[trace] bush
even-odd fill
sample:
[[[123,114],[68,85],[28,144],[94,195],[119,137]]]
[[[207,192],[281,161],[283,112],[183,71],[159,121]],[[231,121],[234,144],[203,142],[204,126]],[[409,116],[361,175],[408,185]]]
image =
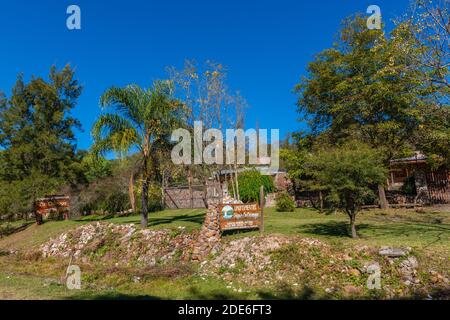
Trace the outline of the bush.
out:
[[[246,203],[255,202],[259,202],[260,187],[264,186],[265,195],[274,191],[274,185],[271,177],[262,175],[259,171],[255,170],[243,172],[238,175],[239,190],[240,200]]]
[[[279,212],[292,212],[294,211],[296,206],[290,195],[286,192],[282,192],[277,194],[276,199],[276,210]]]
[[[162,197],[161,188],[158,184],[153,183],[149,185],[148,196],[148,212],[157,212],[163,210],[162,203]],[[142,189],[141,185],[139,184],[135,190],[136,200],[137,198],[136,205],[136,209],[139,213],[141,211],[142,205],[141,199]]]
[[[106,211],[111,214],[114,214],[128,210],[130,207],[129,200],[129,196],[126,194],[122,192],[117,192],[108,196],[104,203],[102,207]]]

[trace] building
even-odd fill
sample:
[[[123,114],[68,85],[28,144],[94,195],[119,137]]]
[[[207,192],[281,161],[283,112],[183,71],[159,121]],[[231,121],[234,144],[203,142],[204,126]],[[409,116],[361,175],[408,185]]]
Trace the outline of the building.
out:
[[[434,170],[429,164],[427,156],[420,152],[416,152],[414,156],[406,158],[391,160],[390,169],[388,180],[388,192],[405,192],[407,188],[413,189],[415,197],[425,199],[424,202],[433,203],[450,203],[450,172],[448,168],[444,166]]]
[[[70,216],[70,199],[68,196],[60,195],[51,195],[44,198],[38,199],[34,202],[34,210],[37,224],[42,224],[46,220],[68,220]]]

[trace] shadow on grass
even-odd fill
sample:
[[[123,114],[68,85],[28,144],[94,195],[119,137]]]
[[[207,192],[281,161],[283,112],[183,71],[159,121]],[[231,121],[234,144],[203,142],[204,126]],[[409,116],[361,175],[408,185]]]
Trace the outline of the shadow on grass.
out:
[[[148,227],[175,223],[180,222],[189,222],[197,224],[200,226],[203,224],[206,215],[202,213],[194,215],[185,214],[166,217],[152,217],[151,213],[149,213],[149,218]],[[79,221],[87,222],[106,221],[115,218],[113,215],[109,217],[99,217],[85,218]],[[119,220],[121,224],[131,224],[140,225],[140,216],[135,216],[128,219]]]
[[[326,236],[341,237],[350,237],[351,233],[350,232],[350,228],[349,223],[343,222],[333,221],[324,223],[308,224],[298,227],[298,230],[303,233],[310,234]],[[371,228],[368,224],[358,224],[357,227],[357,231],[360,232],[365,229]]]
[[[92,295],[94,296],[76,295],[71,297],[67,300],[98,300],[102,301],[115,300],[124,300],[124,301],[128,300],[132,301],[145,300],[161,300],[161,298],[155,296],[145,295],[129,295],[117,293],[109,293],[111,294]]]
[[[420,238],[427,246],[440,241],[443,241],[443,237],[450,232],[450,227],[444,225],[419,223],[390,223],[389,222],[382,224],[357,224],[357,232],[361,238],[373,237],[396,238]],[[301,233],[322,236],[346,238],[350,238],[350,228],[348,222],[330,221],[329,222],[308,224],[300,226],[296,229]]]
[[[213,290],[206,292],[202,292],[197,289],[198,288],[192,287],[189,289],[189,293],[190,299],[199,300],[238,300],[243,299],[243,295],[233,293],[228,291],[222,290],[216,289],[218,290]]]
[[[318,297],[314,289],[309,287],[305,287],[300,290],[294,290],[288,286],[283,287],[285,288],[281,288],[276,291],[257,291],[260,298],[264,300],[314,300],[327,299],[327,297]]]
[[[188,222],[195,223],[199,225],[202,225],[204,221],[205,217],[205,213],[199,213],[201,214],[191,215],[186,214],[169,217],[159,218],[155,218],[149,217],[149,227],[154,226],[156,226],[164,224],[170,224],[178,222]]]

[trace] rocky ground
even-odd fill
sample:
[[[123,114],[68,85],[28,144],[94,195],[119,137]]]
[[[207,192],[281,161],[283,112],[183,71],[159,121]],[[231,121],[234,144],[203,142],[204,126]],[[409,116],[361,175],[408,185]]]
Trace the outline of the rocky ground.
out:
[[[343,297],[386,298],[416,297],[425,298],[449,298],[450,287],[447,273],[431,269],[426,262],[426,257],[418,256],[409,248],[369,247],[365,246],[343,247],[329,244],[315,239],[276,235],[266,235],[241,238],[232,240],[222,239],[220,245],[206,257],[194,264],[200,277],[217,277],[227,281],[229,288],[239,292],[253,288],[264,288],[274,290],[296,290],[312,288],[318,297],[339,298]],[[43,258],[52,257],[67,259],[73,257],[73,261],[102,263],[118,266],[128,266],[132,265],[150,267],[170,264],[185,263],[192,258],[193,243],[199,238],[197,233],[188,233],[183,228],[162,230],[139,230],[133,225],[123,225],[97,223],[82,226],[74,230],[64,233],[39,247],[39,253]],[[368,287],[368,281],[373,281],[378,269],[380,273],[380,290],[373,290]]]
[[[196,233],[187,233],[184,228],[179,228],[175,230],[138,230],[134,224],[123,225],[99,223],[95,223],[82,226],[66,233],[61,234],[59,237],[52,239],[40,247],[40,252],[44,258],[48,257],[71,258],[75,261],[88,262],[93,261],[97,261],[115,264],[117,266],[142,265],[147,267],[166,263],[183,258],[187,259],[193,239],[196,237]]]

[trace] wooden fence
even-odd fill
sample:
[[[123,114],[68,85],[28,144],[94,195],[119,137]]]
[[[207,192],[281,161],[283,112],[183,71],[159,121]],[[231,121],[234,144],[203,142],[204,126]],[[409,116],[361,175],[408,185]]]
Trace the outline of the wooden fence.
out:
[[[220,203],[222,199],[222,193],[221,189],[213,185],[208,185],[205,190],[205,185],[194,185],[190,187],[188,186],[181,186],[164,188],[164,199],[165,207],[171,209],[205,208],[209,202]]]
[[[445,171],[435,172],[427,173],[426,175],[428,190],[430,201],[434,204],[443,204],[450,203],[450,189],[449,172]]]

